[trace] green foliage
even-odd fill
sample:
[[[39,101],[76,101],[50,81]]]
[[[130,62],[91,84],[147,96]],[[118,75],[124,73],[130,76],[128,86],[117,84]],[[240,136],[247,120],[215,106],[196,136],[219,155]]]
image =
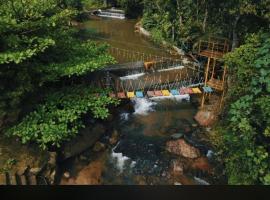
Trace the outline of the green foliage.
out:
[[[142,13],[143,5],[143,1],[141,0],[117,0],[116,3],[125,10],[125,11],[127,15],[128,16],[132,18],[134,18],[140,16]]]
[[[104,44],[99,44],[80,38],[79,29],[73,27],[70,22],[74,19],[82,8],[81,0],[66,0],[62,1],[56,0],[0,0],[0,32],[1,36],[0,43],[0,118],[8,117],[11,111],[23,109],[22,100],[27,101],[29,99],[34,102],[31,98],[31,94],[35,94],[39,95],[44,92],[41,96],[46,96],[42,104],[31,106],[36,109],[25,117],[21,116],[22,120],[16,123],[16,125],[7,129],[7,135],[19,137],[23,143],[36,142],[43,148],[53,145],[58,146],[73,137],[84,127],[83,120],[84,115],[92,113],[93,117],[104,119],[108,114],[108,106],[117,102],[105,96],[98,97],[94,96],[98,89],[89,88],[89,85],[81,85],[77,86],[71,82],[75,79],[83,80],[85,75],[101,68],[115,61],[112,57],[107,54],[108,45]],[[51,92],[55,91],[53,83],[57,83],[57,92]],[[62,85],[73,85],[64,87]]]
[[[7,159],[3,165],[2,167],[1,165],[0,172],[0,173],[4,173],[10,171],[12,168],[17,162],[17,160],[13,158],[8,158],[10,159]]]
[[[247,33],[253,33],[258,31],[258,29],[265,29],[269,28],[268,24],[270,19],[268,14],[270,11],[269,5],[270,1],[268,0],[263,1],[243,0],[223,0],[219,1],[213,0],[202,1],[194,0],[158,0],[154,1],[150,0],[143,0],[144,9],[142,21],[144,27],[150,31],[154,31],[158,30],[162,32],[162,37],[167,41],[178,45],[183,48],[190,44],[189,51],[192,46],[196,47],[196,41],[205,36],[214,35],[225,37],[234,40],[240,39],[242,42]]]
[[[37,1],[27,0],[23,1],[19,0],[8,0],[0,2],[0,31],[1,37],[0,41],[1,45],[0,50],[0,116],[5,116],[11,110],[19,108],[21,101],[28,93],[37,91],[44,83],[58,81],[64,77],[69,78],[73,76],[79,76],[93,71],[108,64],[113,62],[113,58],[106,53],[107,45],[98,45],[89,41],[82,41],[78,36],[78,30],[74,28],[70,25],[70,21],[75,17],[78,12],[76,9],[77,1],[73,0],[60,1],[56,0],[41,0]]]
[[[224,124],[222,125],[225,145],[222,147],[224,152],[226,169],[230,184],[268,184],[269,179],[270,161],[269,150],[270,110],[269,82],[270,78],[270,34],[259,34],[250,36],[247,40],[245,44],[226,56],[225,60],[230,68],[231,82],[229,89],[228,103],[231,103]]]
[[[80,86],[70,87],[62,89],[59,91],[51,93],[44,100],[45,103],[40,105],[31,113],[22,120],[19,124],[8,130],[7,134],[11,136],[16,136],[20,138],[24,144],[31,141],[37,142],[44,149],[51,145],[60,146],[62,142],[66,141],[76,136],[80,129],[85,127],[82,121],[82,117],[86,115],[92,116],[96,118],[105,119],[108,114],[108,110],[107,106],[111,104],[118,104],[116,100],[106,96],[106,92],[81,85]],[[103,92],[104,96],[97,96],[94,94]]]

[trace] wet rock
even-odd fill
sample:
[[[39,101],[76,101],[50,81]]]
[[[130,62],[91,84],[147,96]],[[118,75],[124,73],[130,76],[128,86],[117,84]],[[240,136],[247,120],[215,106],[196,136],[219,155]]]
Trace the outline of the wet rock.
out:
[[[60,160],[61,161],[65,160],[69,158],[77,155],[81,153],[87,149],[91,147],[101,138],[104,133],[105,135],[105,129],[104,125],[98,123],[93,126],[95,127],[88,127],[82,130],[78,136],[67,143],[63,145],[62,152],[62,154]]]
[[[201,126],[209,126],[213,125],[216,121],[217,120],[217,116],[215,115],[213,111],[201,110],[196,114],[195,119]]]
[[[102,173],[104,169],[104,160],[103,156],[102,156],[97,159],[98,160],[93,161],[87,166],[80,170],[76,176],[76,177],[69,178],[65,178],[61,180],[61,185],[98,185],[102,184],[102,178],[101,180]]]
[[[179,139],[184,137],[184,134],[182,133],[179,133],[171,135],[171,138],[174,139]]]
[[[68,172],[64,172],[63,176],[65,177],[63,178],[69,179],[70,177],[70,173]]]
[[[106,145],[100,142],[97,142],[94,147],[93,150],[95,152],[99,152],[105,150],[106,146]]]
[[[172,141],[168,141],[166,144],[166,150],[171,153],[182,156],[188,158],[195,159],[193,158],[197,158],[201,155],[200,154],[199,150],[189,144],[183,139],[177,139],[179,140]]]
[[[211,172],[211,167],[209,163],[207,158],[203,157],[199,157],[201,158],[197,158],[193,163],[192,161],[191,168],[195,170],[200,170],[204,172]]]
[[[110,139],[109,138],[109,143],[112,145],[114,145],[118,142],[119,138],[119,134],[117,130],[114,130]]]
[[[49,155],[49,159],[48,163],[52,166],[55,166],[56,164],[57,157],[57,153],[55,152],[50,152]]]
[[[172,163],[172,167],[171,165],[172,170],[172,174],[175,175],[182,175],[184,170],[184,166],[181,160],[173,160]]]
[[[40,173],[42,169],[40,168],[31,168],[29,171],[30,173],[36,175]]]

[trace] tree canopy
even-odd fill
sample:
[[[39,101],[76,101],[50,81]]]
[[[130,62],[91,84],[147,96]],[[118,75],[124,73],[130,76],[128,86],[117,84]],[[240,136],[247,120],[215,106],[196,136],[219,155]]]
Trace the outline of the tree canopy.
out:
[[[9,131],[10,135],[15,135],[21,137],[23,142],[30,141],[35,141],[39,143],[44,147],[47,143],[51,142],[58,145],[70,135],[77,133],[79,127],[76,123],[80,124],[80,118],[82,114],[88,111],[94,112],[96,117],[100,117],[104,118],[107,112],[104,110],[106,105],[112,103],[111,99],[106,97],[98,98],[90,98],[93,93],[92,88],[85,89],[81,89],[69,84],[71,88],[58,88],[61,92],[51,92],[51,88],[47,88],[48,84],[63,82],[68,83],[73,79],[81,76],[114,62],[113,58],[107,54],[107,45],[99,45],[91,41],[87,41],[83,40],[78,37],[79,29],[72,26],[71,21],[75,18],[78,13],[78,4],[73,3],[77,1],[45,0],[1,0],[0,5],[0,76],[0,118],[4,120],[14,111],[19,110],[23,107],[22,101],[29,97],[29,94],[44,92],[47,97],[41,101],[41,105],[34,108],[34,112],[28,116],[17,126]],[[99,108],[102,114],[97,114]],[[78,102],[78,107],[73,103]],[[79,100],[78,92],[81,95]],[[68,95],[63,98],[63,94]],[[62,107],[57,110],[58,106]],[[68,94],[64,91],[69,91]]]

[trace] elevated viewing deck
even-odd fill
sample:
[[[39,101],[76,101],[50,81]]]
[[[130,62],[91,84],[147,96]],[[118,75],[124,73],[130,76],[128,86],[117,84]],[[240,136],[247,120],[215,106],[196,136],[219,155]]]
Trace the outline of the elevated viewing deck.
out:
[[[221,59],[223,58],[224,54],[228,53],[230,49],[230,45],[228,39],[210,37],[209,38],[208,40],[200,40],[199,43],[198,55],[209,58],[217,59]]]

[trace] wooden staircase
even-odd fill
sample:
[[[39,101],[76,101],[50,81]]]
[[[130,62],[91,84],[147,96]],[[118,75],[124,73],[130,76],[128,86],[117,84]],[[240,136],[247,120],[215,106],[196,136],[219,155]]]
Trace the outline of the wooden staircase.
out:
[[[17,174],[18,173],[12,174],[7,172],[5,173],[1,173],[0,176],[0,185],[48,185],[48,183],[45,177],[40,176],[32,174],[29,172],[27,172],[21,175]]]

